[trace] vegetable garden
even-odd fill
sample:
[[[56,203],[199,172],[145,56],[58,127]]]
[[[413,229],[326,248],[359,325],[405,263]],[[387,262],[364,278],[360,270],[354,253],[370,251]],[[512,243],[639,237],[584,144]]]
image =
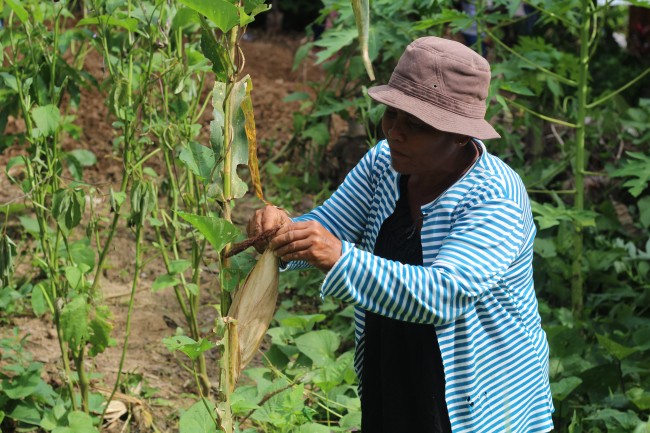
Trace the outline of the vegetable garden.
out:
[[[301,44],[270,34],[247,28],[271,9],[263,0],[85,0],[71,1],[3,0],[0,34],[0,128],[1,196],[0,265],[0,430],[82,433],[98,431],[263,432],[343,432],[360,430],[360,407],[353,364],[352,308],[335,300],[317,298],[322,274],[313,270],[281,274],[279,305],[260,351],[239,376],[238,321],[232,319],[231,302],[256,260],[251,250],[229,257],[232,245],[245,239],[243,226],[253,209],[270,202],[296,215],[325,200],[353,161],[379,139],[382,108],[370,102],[366,90],[373,82],[386,83],[402,49],[418,36],[437,35],[456,38],[475,21],[480,38],[474,49],[486,52],[493,69],[488,116],[503,138],[487,142],[488,149],[517,169],[529,190],[539,231],[535,243],[535,280],[543,323],[551,348],[551,383],[554,399],[556,432],[650,432],[650,158],[650,52],[647,45],[650,23],[636,20],[650,9],[649,1],[636,0],[625,6],[587,0],[476,1],[474,18],[458,10],[451,1],[325,0],[316,23],[326,29],[315,39],[310,28]],[[258,88],[256,78],[276,64],[274,49],[288,51],[281,73]],[[256,94],[272,94],[270,106],[261,112]],[[287,134],[272,136],[285,125]]]

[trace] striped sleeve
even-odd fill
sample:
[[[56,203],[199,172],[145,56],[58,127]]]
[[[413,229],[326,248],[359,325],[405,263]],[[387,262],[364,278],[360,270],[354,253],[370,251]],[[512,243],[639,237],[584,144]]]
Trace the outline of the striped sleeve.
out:
[[[437,256],[431,266],[412,266],[384,259],[356,248],[351,243],[344,243],[343,254],[327,275],[321,290],[321,296],[332,296],[360,307],[391,318],[413,322],[441,324],[452,322],[466,313],[479,298],[499,281],[517,256],[524,241],[524,213],[519,205],[513,201],[495,196],[474,203],[462,212],[453,223],[449,234],[444,240]]]
[[[343,182],[330,198],[321,205],[305,215],[291,219],[295,222],[306,221],[317,221],[340,240],[355,244],[359,243],[368,217],[374,190],[377,184],[373,179],[373,169],[380,146],[375,146],[367,152],[360,162],[350,171]],[[304,269],[310,266],[306,261],[294,261],[286,264],[281,270],[291,270]]]

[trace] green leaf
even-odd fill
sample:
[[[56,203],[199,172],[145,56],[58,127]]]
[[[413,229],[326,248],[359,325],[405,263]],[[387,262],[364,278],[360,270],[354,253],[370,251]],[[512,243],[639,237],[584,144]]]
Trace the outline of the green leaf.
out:
[[[41,316],[49,310],[49,306],[47,303],[46,298],[44,292],[46,290],[43,282],[39,282],[36,286],[33,287],[31,295],[31,302],[32,310],[36,316]]]
[[[224,33],[230,30],[239,23],[239,16],[237,7],[225,0],[179,0],[179,2],[203,15]]]
[[[218,81],[226,82],[230,69],[230,63],[228,60],[228,54],[224,45],[217,43],[213,31],[205,25],[202,25],[201,30],[201,43],[200,45],[202,54],[212,62],[212,69],[215,74]]]
[[[41,382],[40,373],[41,375],[42,364],[38,363],[31,363],[26,371],[10,380],[11,379],[4,379],[1,384],[0,388],[10,399],[17,400],[23,399],[33,394]]]
[[[41,412],[37,406],[36,408],[35,403],[29,401],[23,401],[16,406],[8,416],[10,418],[14,420],[33,425],[39,425],[41,420]]]
[[[639,152],[629,152],[625,152],[630,158],[626,160],[622,167],[610,171],[610,175],[613,177],[632,177],[632,179],[627,180],[623,185],[628,188],[631,195],[638,197],[647,187],[650,180],[650,156],[644,154]]]
[[[316,64],[319,64],[327,60],[335,54],[339,53],[343,48],[353,43],[353,42],[358,35],[357,29],[347,29],[329,33],[325,33],[322,38],[314,42],[315,45],[325,49],[317,53],[316,58],[317,56]]]
[[[200,24],[200,19],[196,11],[190,8],[183,7],[178,10],[174,16],[172,23],[172,29],[174,30],[188,26],[198,24]]]
[[[92,151],[85,149],[76,149],[67,153],[73,156],[77,160],[81,166],[85,167],[89,167],[96,164],[97,160],[96,156]]]
[[[327,426],[315,423],[307,423],[309,424],[305,424],[301,425],[297,431],[299,433],[330,433],[331,429]]]
[[[16,77],[6,72],[0,72],[0,77],[6,86],[8,87],[15,92],[18,92],[18,85]],[[14,158],[18,158],[20,157],[16,157]]]
[[[332,331],[328,330],[318,330],[309,332],[300,336],[295,339],[295,343],[299,350],[313,361],[314,365],[321,367],[331,363],[335,358],[335,352],[338,348],[340,343],[340,337]]]
[[[608,353],[616,358],[620,361],[637,352],[639,350],[635,347],[628,347],[624,346],[613,340],[603,335],[596,334],[599,344],[604,347]]]
[[[560,402],[564,400],[582,383],[582,379],[572,376],[550,384],[552,394],[554,399]]]
[[[88,353],[92,357],[104,352],[106,348],[114,344],[114,340],[110,338],[113,327],[112,323],[110,322],[111,314],[110,310],[104,306],[99,306],[95,311],[95,317],[90,321],[89,325],[90,335],[88,339],[91,346]]]
[[[83,274],[79,268],[75,266],[66,266],[65,269],[65,273],[66,279],[73,290],[78,290],[81,288],[82,278]]]
[[[86,238],[75,242],[70,245],[70,255],[73,261],[85,275],[94,269],[95,263],[95,250],[90,245],[90,241]],[[61,249],[60,256],[64,256],[65,252],[64,248]]]
[[[78,295],[63,307],[60,314],[60,318],[63,340],[69,343],[74,351],[78,350],[85,341],[88,335],[88,317],[89,309],[84,295]]]
[[[189,337],[180,335],[182,336],[174,336],[163,339],[163,343],[171,352],[180,351],[187,355],[190,359],[194,360],[203,353],[215,347],[215,344],[204,338],[203,338],[198,342]]]
[[[189,260],[172,260],[169,264],[169,273],[173,275],[179,274],[184,272],[186,270],[191,266],[191,261]]]
[[[646,411],[650,409],[650,392],[646,391],[639,387],[630,389],[626,393],[626,397],[636,406],[642,411]]]
[[[83,190],[61,189],[53,193],[52,206],[52,214],[62,231],[67,234],[78,225],[81,221],[85,206],[85,196]]]
[[[151,290],[154,292],[156,292],[167,287],[175,286],[180,283],[180,280],[176,278],[173,275],[165,274],[157,277],[152,285]]]
[[[135,18],[126,18],[120,19],[113,16],[101,15],[102,16],[89,17],[79,20],[76,26],[97,25],[112,26],[121,27],[131,32],[135,32],[137,29],[138,20]]]
[[[207,183],[211,181],[210,177],[216,162],[214,153],[211,148],[204,146],[199,143],[193,141],[179,153],[179,159],[185,164],[188,169]]]
[[[29,22],[29,14],[22,5],[21,0],[6,0],[6,2],[20,20],[25,24]]]
[[[240,232],[233,224],[224,219],[211,216],[204,216],[182,212],[178,211],[178,215],[188,222],[200,232],[212,246],[215,251],[219,252],[229,243],[233,241],[239,236]]]
[[[217,433],[217,428],[208,409],[203,401],[198,401],[182,414],[179,421],[179,433]],[[211,401],[206,401],[210,411],[214,414],[216,409],[214,405]]]
[[[94,433],[98,431],[93,425],[92,419],[90,415],[80,411],[72,411],[68,416],[68,422],[71,433]]]
[[[61,121],[60,111],[58,107],[50,104],[50,105],[41,106],[33,109],[31,114],[36,126],[36,130],[34,131],[35,137],[44,137],[54,135],[60,125]]]
[[[650,227],[650,196],[646,196],[637,201],[637,205],[639,209],[639,220],[643,225],[646,229]]]

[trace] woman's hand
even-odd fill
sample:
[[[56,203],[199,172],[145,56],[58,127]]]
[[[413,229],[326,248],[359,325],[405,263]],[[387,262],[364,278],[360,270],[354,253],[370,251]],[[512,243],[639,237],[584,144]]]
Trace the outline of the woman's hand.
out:
[[[254,215],[249,221],[247,228],[247,236],[251,238],[259,235],[278,226],[282,227],[292,222],[285,211],[274,206],[267,205],[263,208],[256,211]],[[261,254],[268,246],[270,240],[266,239],[255,244],[254,247]]]
[[[342,244],[340,240],[332,234],[319,223],[315,221],[307,221],[305,222],[290,223],[282,226],[270,243],[270,247],[273,249],[276,256],[285,261],[303,260],[320,269],[325,272],[329,271],[341,256],[342,252]]]

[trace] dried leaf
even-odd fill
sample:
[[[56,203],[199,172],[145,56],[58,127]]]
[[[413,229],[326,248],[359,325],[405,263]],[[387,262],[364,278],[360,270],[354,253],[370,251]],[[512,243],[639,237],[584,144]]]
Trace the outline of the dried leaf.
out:
[[[239,351],[231,352],[231,364],[232,384],[236,382],[239,373],[251,360],[262,342],[275,311],[278,294],[278,285],[279,277],[278,260],[271,250],[266,250],[248,275],[243,285],[235,294],[228,316],[236,320],[236,338],[239,343]]]

